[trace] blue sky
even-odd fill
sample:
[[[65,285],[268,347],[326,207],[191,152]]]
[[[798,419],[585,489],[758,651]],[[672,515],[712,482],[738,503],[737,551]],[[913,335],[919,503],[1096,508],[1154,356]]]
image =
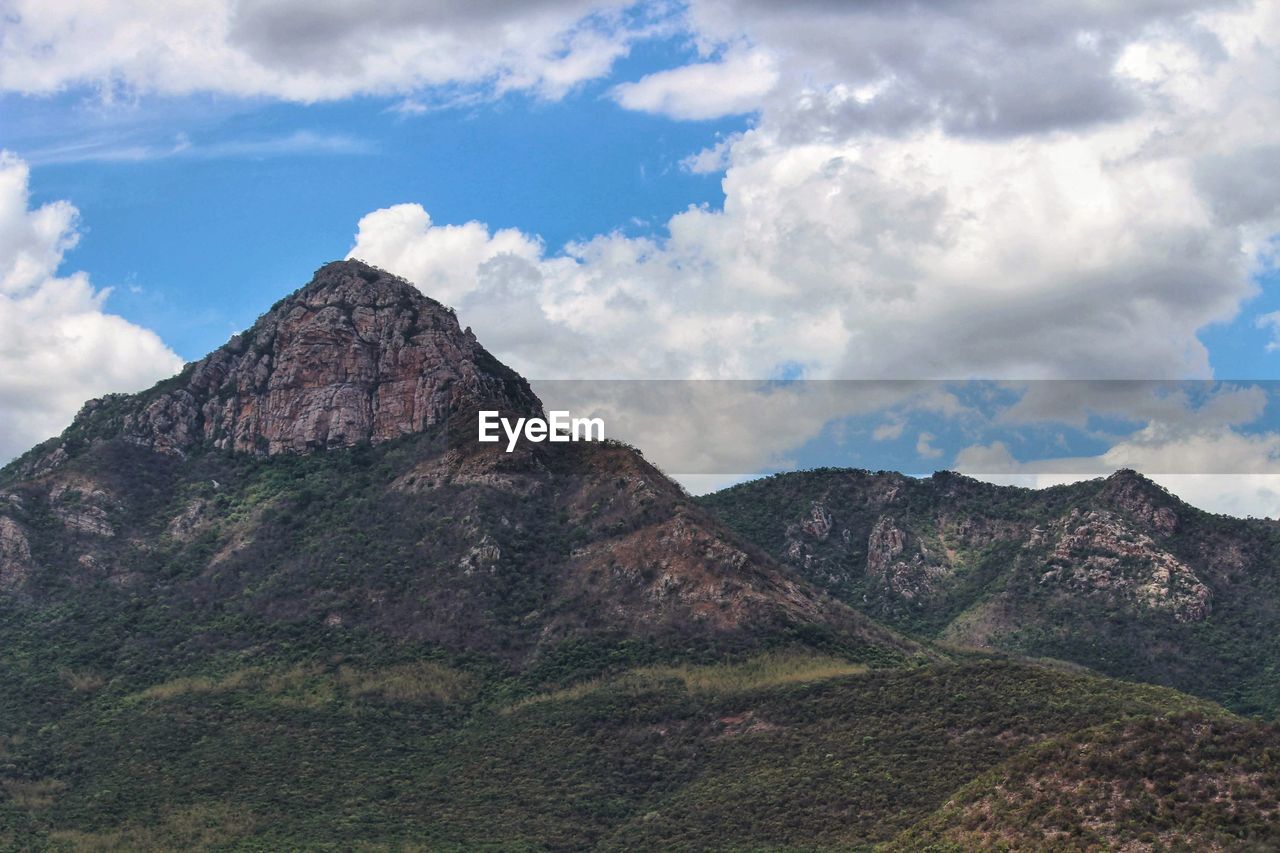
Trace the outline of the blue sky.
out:
[[[231,100],[204,95],[139,101],[115,112],[81,90],[39,99],[10,93],[0,97],[0,145],[30,162],[32,204],[69,198],[81,212],[83,237],[64,263],[89,272],[97,286],[112,288],[108,309],[158,332],[184,359],[196,359],[248,324],[277,298],[303,283],[316,266],[348,253],[359,217],[372,210],[407,201],[423,203],[442,222],[482,221],[496,227],[515,227],[541,237],[551,249],[604,232],[660,233],[667,218],[689,205],[722,205],[720,174],[691,174],[679,161],[750,125],[747,115],[691,122],[624,110],[605,95],[614,81],[631,80],[691,58],[685,38],[643,44],[605,79],[589,81],[570,97],[551,103],[518,93],[481,104],[409,116],[395,110],[401,98],[367,97],[313,105]],[[170,154],[182,138],[190,147]]]
[[[1275,263],[1280,214],[1279,12],[1275,0],[1236,3],[1184,0],[1112,7],[1071,3],[772,4],[757,0],[541,0],[535,3],[180,2],[143,10],[81,2],[0,1],[0,387],[3,457],[57,431],[87,396],[143,387],[221,343],[325,262],[352,253],[404,276],[457,309],[492,351],[534,379],[1280,379],[1280,280]],[[729,466],[853,464],[918,472],[951,466],[1040,484],[1125,460],[1158,475],[1216,475],[1183,491],[1202,505],[1261,514],[1280,513],[1280,487],[1236,475],[1280,476],[1280,441],[1269,406],[1241,400],[1197,416],[1202,400],[1155,407],[1143,390],[1121,405],[1105,392],[1056,401],[1052,420],[1012,425],[1000,419],[1007,405],[974,410],[886,398],[880,411],[813,411]]]

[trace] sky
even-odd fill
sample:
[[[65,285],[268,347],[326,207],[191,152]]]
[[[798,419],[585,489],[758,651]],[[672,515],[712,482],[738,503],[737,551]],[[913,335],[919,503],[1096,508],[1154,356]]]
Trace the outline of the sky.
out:
[[[402,276],[454,308],[490,351],[532,379],[544,397],[574,390],[556,380],[593,380],[596,397],[609,397],[619,380],[767,380],[735,391],[683,441],[653,411],[620,415],[646,452],[697,490],[765,471],[832,463],[924,473],[941,467],[1033,486],[1135,466],[1199,506],[1232,514],[1280,516],[1280,438],[1270,381],[1280,378],[1280,2],[977,0],[971,3],[714,0],[633,3],[584,0],[175,0],[162,4],[0,0],[0,460],[60,431],[88,397],[143,388],[215,348],[331,259],[356,256]]]

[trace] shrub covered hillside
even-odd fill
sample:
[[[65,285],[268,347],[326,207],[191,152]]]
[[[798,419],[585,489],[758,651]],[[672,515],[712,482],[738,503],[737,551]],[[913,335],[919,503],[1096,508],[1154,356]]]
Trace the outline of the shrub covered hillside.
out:
[[[828,469],[774,476],[699,499],[702,506],[808,580],[865,613],[915,637],[958,645],[1075,662],[1114,676],[1168,685],[1213,699],[1241,712],[1273,715],[1280,706],[1280,523],[1212,515],[1192,508],[1133,471],[1121,471],[1108,478],[1042,490],[994,486],[946,472],[921,480],[894,473]]]
[[[587,681],[559,681],[550,667],[537,680],[500,675],[465,661],[374,662],[368,655],[334,652],[299,662],[245,659],[131,691],[115,682],[87,683],[85,673],[60,676],[62,708],[41,727],[5,736],[0,834],[5,846],[68,850],[174,848],[477,849],[857,849],[892,842],[900,849],[920,849],[926,841],[979,849],[999,839],[1025,843],[1048,831],[1066,849],[1163,839],[1237,847],[1280,843],[1275,816],[1280,741],[1274,728],[1237,719],[1213,706],[1166,690],[1008,662],[983,661],[871,670],[829,655],[780,651],[713,664],[666,664],[617,669]],[[1132,800],[1122,809],[1112,790]]]

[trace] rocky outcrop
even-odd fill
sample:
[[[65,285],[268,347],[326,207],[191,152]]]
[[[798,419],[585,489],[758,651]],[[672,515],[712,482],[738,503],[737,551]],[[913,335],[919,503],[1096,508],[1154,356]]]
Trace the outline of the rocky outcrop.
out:
[[[206,521],[205,517],[208,509],[208,502],[202,498],[196,498],[187,504],[173,519],[166,528],[167,534],[174,539],[183,542],[190,541]]]
[[[907,531],[888,516],[884,516],[872,527],[867,546],[867,574],[894,595],[912,602],[934,593],[939,582],[951,574],[951,567],[943,560],[931,553],[923,543],[910,541]]]
[[[107,538],[116,536],[116,532],[109,518],[109,511],[115,508],[116,503],[110,494],[91,480],[76,477],[61,480],[53,484],[49,492],[49,502],[54,514],[69,532]]]
[[[1176,501],[1170,494],[1158,485],[1129,469],[1120,469],[1107,478],[1099,497],[1117,510],[1125,513],[1160,534],[1167,535],[1177,531],[1179,518],[1171,505]]]
[[[831,514],[823,502],[815,501],[812,505],[809,518],[801,522],[800,528],[807,534],[820,540],[826,539],[832,530],[833,520]]]
[[[1065,586],[1077,592],[1110,597],[1142,609],[1168,612],[1182,623],[1203,620],[1210,613],[1212,593],[1189,566],[1161,547],[1148,535],[1136,529],[1115,513],[1102,510],[1082,512],[1076,508],[1058,524],[1059,534],[1040,582]]]
[[[199,445],[264,455],[384,442],[446,422],[450,415],[487,407],[528,415],[541,412],[541,405],[523,379],[498,362],[479,345],[469,329],[461,328],[452,310],[424,296],[405,281],[355,260],[324,265],[308,285],[276,305],[252,327],[195,364],[123,416],[121,430],[126,439],[160,451],[182,454]],[[113,400],[90,403],[79,420],[92,419]]]
[[[31,554],[28,540],[22,527],[14,520],[6,516],[0,516],[0,590],[6,590],[18,586],[26,579],[31,567]]]
[[[584,594],[613,609],[609,615],[615,620],[630,621],[646,629],[672,618],[693,620],[722,631],[772,621],[823,622],[838,617],[839,608],[816,597],[811,589],[755,559],[714,528],[679,511],[658,524],[647,526],[628,534],[593,543],[574,552],[569,563],[575,575],[584,581]]]

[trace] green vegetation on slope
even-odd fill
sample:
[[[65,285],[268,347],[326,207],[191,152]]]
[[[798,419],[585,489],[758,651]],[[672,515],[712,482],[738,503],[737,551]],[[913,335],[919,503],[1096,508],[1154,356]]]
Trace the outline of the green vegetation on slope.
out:
[[[1047,845],[1066,850],[1111,849],[1226,849],[1273,850],[1280,841],[1280,752],[1277,748],[1280,727],[1191,713],[1118,722],[1056,738],[1023,752],[963,788],[935,814],[896,838],[889,850],[962,849],[1014,850]]]
[[[232,849],[422,847],[426,849],[700,849],[869,847],[933,820],[954,792],[1059,739],[1113,722],[1141,731],[1147,720],[1187,714],[1238,733],[1231,746],[1248,762],[1270,761],[1280,747],[1275,731],[1237,720],[1214,706],[1167,690],[995,660],[842,674],[837,660],[794,651],[728,661],[723,666],[643,667],[550,694],[531,681],[489,677],[440,663],[377,668],[351,659],[230,672],[207,680],[166,681],[139,692],[122,693],[108,683],[76,697],[65,713],[7,747],[0,768],[0,839],[41,848],[74,850],[148,846]],[[1133,764],[1133,774],[1148,774],[1170,759],[1147,738],[1130,747],[1122,736],[1116,750],[1135,749],[1151,766]],[[1254,821],[1227,828],[1264,837]],[[1274,780],[1266,776],[1256,789],[1274,797]]]

